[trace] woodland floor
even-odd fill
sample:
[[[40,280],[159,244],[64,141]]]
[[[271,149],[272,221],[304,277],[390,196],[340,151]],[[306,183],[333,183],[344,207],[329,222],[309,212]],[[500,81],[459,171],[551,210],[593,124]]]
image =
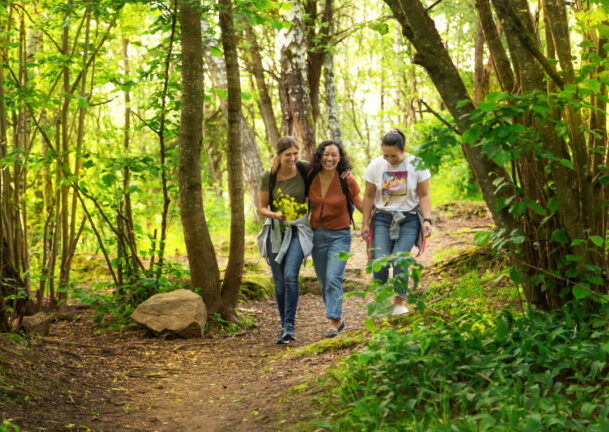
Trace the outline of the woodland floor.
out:
[[[344,300],[344,316],[347,326],[339,338],[323,342],[322,337],[327,328],[323,303],[319,295],[307,294],[300,297],[297,316],[297,341],[287,345],[276,345],[274,341],[279,328],[274,300],[242,303],[240,312],[248,316],[255,326],[231,335],[214,334],[198,340],[162,340],[150,337],[141,329],[129,328],[121,332],[100,329],[90,318],[91,312],[84,308],[68,307],[54,325],[48,338],[29,340],[28,347],[0,338],[0,417],[10,419],[24,431],[66,431],[70,430],[111,431],[256,431],[301,430],[313,411],[316,387],[305,384],[321,377],[328,368],[360,346],[364,337],[365,301],[355,296]],[[435,216],[434,233],[420,262],[432,269],[433,255],[451,249],[469,248],[475,231],[488,229],[490,221],[483,208],[459,205],[446,208]],[[348,273],[357,276],[366,265],[365,246],[361,239],[354,237],[353,248],[357,254],[348,261]],[[432,278],[447,277],[444,273],[424,270],[421,287]],[[2,387],[7,399],[2,401]]]

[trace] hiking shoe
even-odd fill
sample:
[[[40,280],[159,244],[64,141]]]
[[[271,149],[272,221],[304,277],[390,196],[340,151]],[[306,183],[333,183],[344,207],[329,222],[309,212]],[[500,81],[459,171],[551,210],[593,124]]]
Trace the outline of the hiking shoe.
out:
[[[337,331],[340,333],[345,327],[345,321],[344,319],[338,328]]]
[[[282,338],[284,342],[282,343],[288,343],[291,341],[296,341],[294,325],[289,323],[285,325]]]
[[[394,306],[392,313],[391,311],[391,316],[400,316],[409,313],[409,311],[408,307],[404,306]]]
[[[339,331],[335,329],[330,329],[325,333],[324,338],[328,339],[333,338],[339,335]]]
[[[289,340],[284,339],[284,329],[282,328],[279,332],[276,341],[277,344],[288,344],[289,342]]]

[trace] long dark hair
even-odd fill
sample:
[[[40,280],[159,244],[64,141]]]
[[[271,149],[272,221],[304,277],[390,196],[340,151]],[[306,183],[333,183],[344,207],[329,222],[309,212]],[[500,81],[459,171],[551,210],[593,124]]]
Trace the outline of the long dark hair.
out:
[[[299,149],[298,145],[294,137],[290,136],[283,136],[277,140],[275,146],[276,152],[272,164],[271,173],[277,173],[280,165],[280,161],[279,157],[281,153],[282,153],[288,149],[294,147],[297,149]]]
[[[405,137],[402,131],[396,128],[391,130],[384,135],[382,139],[382,146],[393,146],[398,147],[399,151],[404,151],[405,145]]]
[[[316,149],[312,159],[311,165],[313,176],[322,170],[322,156],[324,152],[325,148],[331,145],[335,145],[338,149],[340,158],[336,168],[339,174],[343,172],[352,168],[351,164],[344,150],[340,144],[334,141],[330,140],[326,140],[321,143]]]

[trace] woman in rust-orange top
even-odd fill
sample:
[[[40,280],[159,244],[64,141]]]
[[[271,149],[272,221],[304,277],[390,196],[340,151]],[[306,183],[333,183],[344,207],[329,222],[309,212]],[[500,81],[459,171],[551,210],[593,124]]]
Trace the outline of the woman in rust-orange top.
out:
[[[340,175],[349,170],[351,166],[341,145],[333,141],[323,141],[316,150],[311,166],[309,193],[311,213],[311,225],[314,231],[312,257],[316,273],[322,288],[322,295],[326,308],[326,317],[329,321],[329,330],[324,334],[326,338],[336,337],[345,326],[342,314],[343,280],[346,262],[335,255],[341,251],[350,251],[352,234],[350,229],[353,207],[362,210],[362,199],[359,186],[351,174],[345,180]]]

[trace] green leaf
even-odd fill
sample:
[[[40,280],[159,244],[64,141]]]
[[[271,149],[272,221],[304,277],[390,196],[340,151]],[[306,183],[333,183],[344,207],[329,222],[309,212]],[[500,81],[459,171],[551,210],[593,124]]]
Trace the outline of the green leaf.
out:
[[[479,246],[485,246],[489,241],[491,236],[490,232],[483,231],[479,231],[474,234],[473,243],[474,245]]]
[[[389,27],[387,23],[383,22],[379,23],[380,22],[374,22],[369,25],[369,28],[377,32],[381,35],[386,35],[389,31]]]
[[[90,159],[86,161],[85,162],[83,165],[84,168],[87,169],[92,167],[95,166],[95,163]]]
[[[529,199],[524,200],[526,201],[528,208],[529,208],[539,215],[544,216],[546,215],[546,212],[544,208],[536,202]]]
[[[491,101],[480,101],[478,105],[479,109],[480,109],[485,112],[492,112],[496,107],[496,103]]]
[[[216,94],[217,94],[220,99],[227,99],[228,95],[228,93],[227,89],[215,89]]]
[[[592,243],[598,247],[602,247],[604,243],[604,239],[600,236],[594,235],[589,237]]]
[[[605,344],[601,345],[601,349],[606,352],[609,353],[609,342],[608,340]]]
[[[551,212],[554,213],[559,210],[559,201],[557,197],[555,196],[553,196],[549,199],[548,204],[548,210],[549,208]]]
[[[471,104],[471,100],[469,99],[464,99],[457,102],[457,108],[461,108],[465,107],[470,104]]]
[[[516,216],[520,216],[526,212],[527,206],[526,202],[520,201],[518,202],[517,202],[513,205],[512,206],[509,211],[512,215]]]
[[[211,55],[215,57],[222,57],[223,53],[218,47],[214,46],[209,46],[209,50]]]
[[[510,273],[510,277],[512,281],[518,284],[522,283],[524,279],[522,271],[519,270],[514,267],[511,267],[509,271]]]
[[[565,230],[554,230],[551,235],[550,241],[556,242],[562,244],[568,244],[569,242],[569,238]]]
[[[594,92],[600,92],[601,88],[601,84],[599,81],[590,79],[586,79],[581,82],[581,86],[586,89],[588,89]]]
[[[580,300],[589,296],[590,294],[588,290],[583,287],[579,285],[577,285],[573,287],[572,292],[574,296],[577,300]]]
[[[103,183],[108,187],[110,187],[116,182],[117,178],[113,173],[108,173],[104,175],[103,174],[102,179]]]
[[[567,159],[562,158],[558,160],[562,165],[568,168],[573,169],[573,165],[571,161]]]
[[[482,130],[479,126],[475,125],[464,131],[464,132],[461,137],[462,141],[464,142],[472,145],[477,143],[480,138],[482,134]]]

